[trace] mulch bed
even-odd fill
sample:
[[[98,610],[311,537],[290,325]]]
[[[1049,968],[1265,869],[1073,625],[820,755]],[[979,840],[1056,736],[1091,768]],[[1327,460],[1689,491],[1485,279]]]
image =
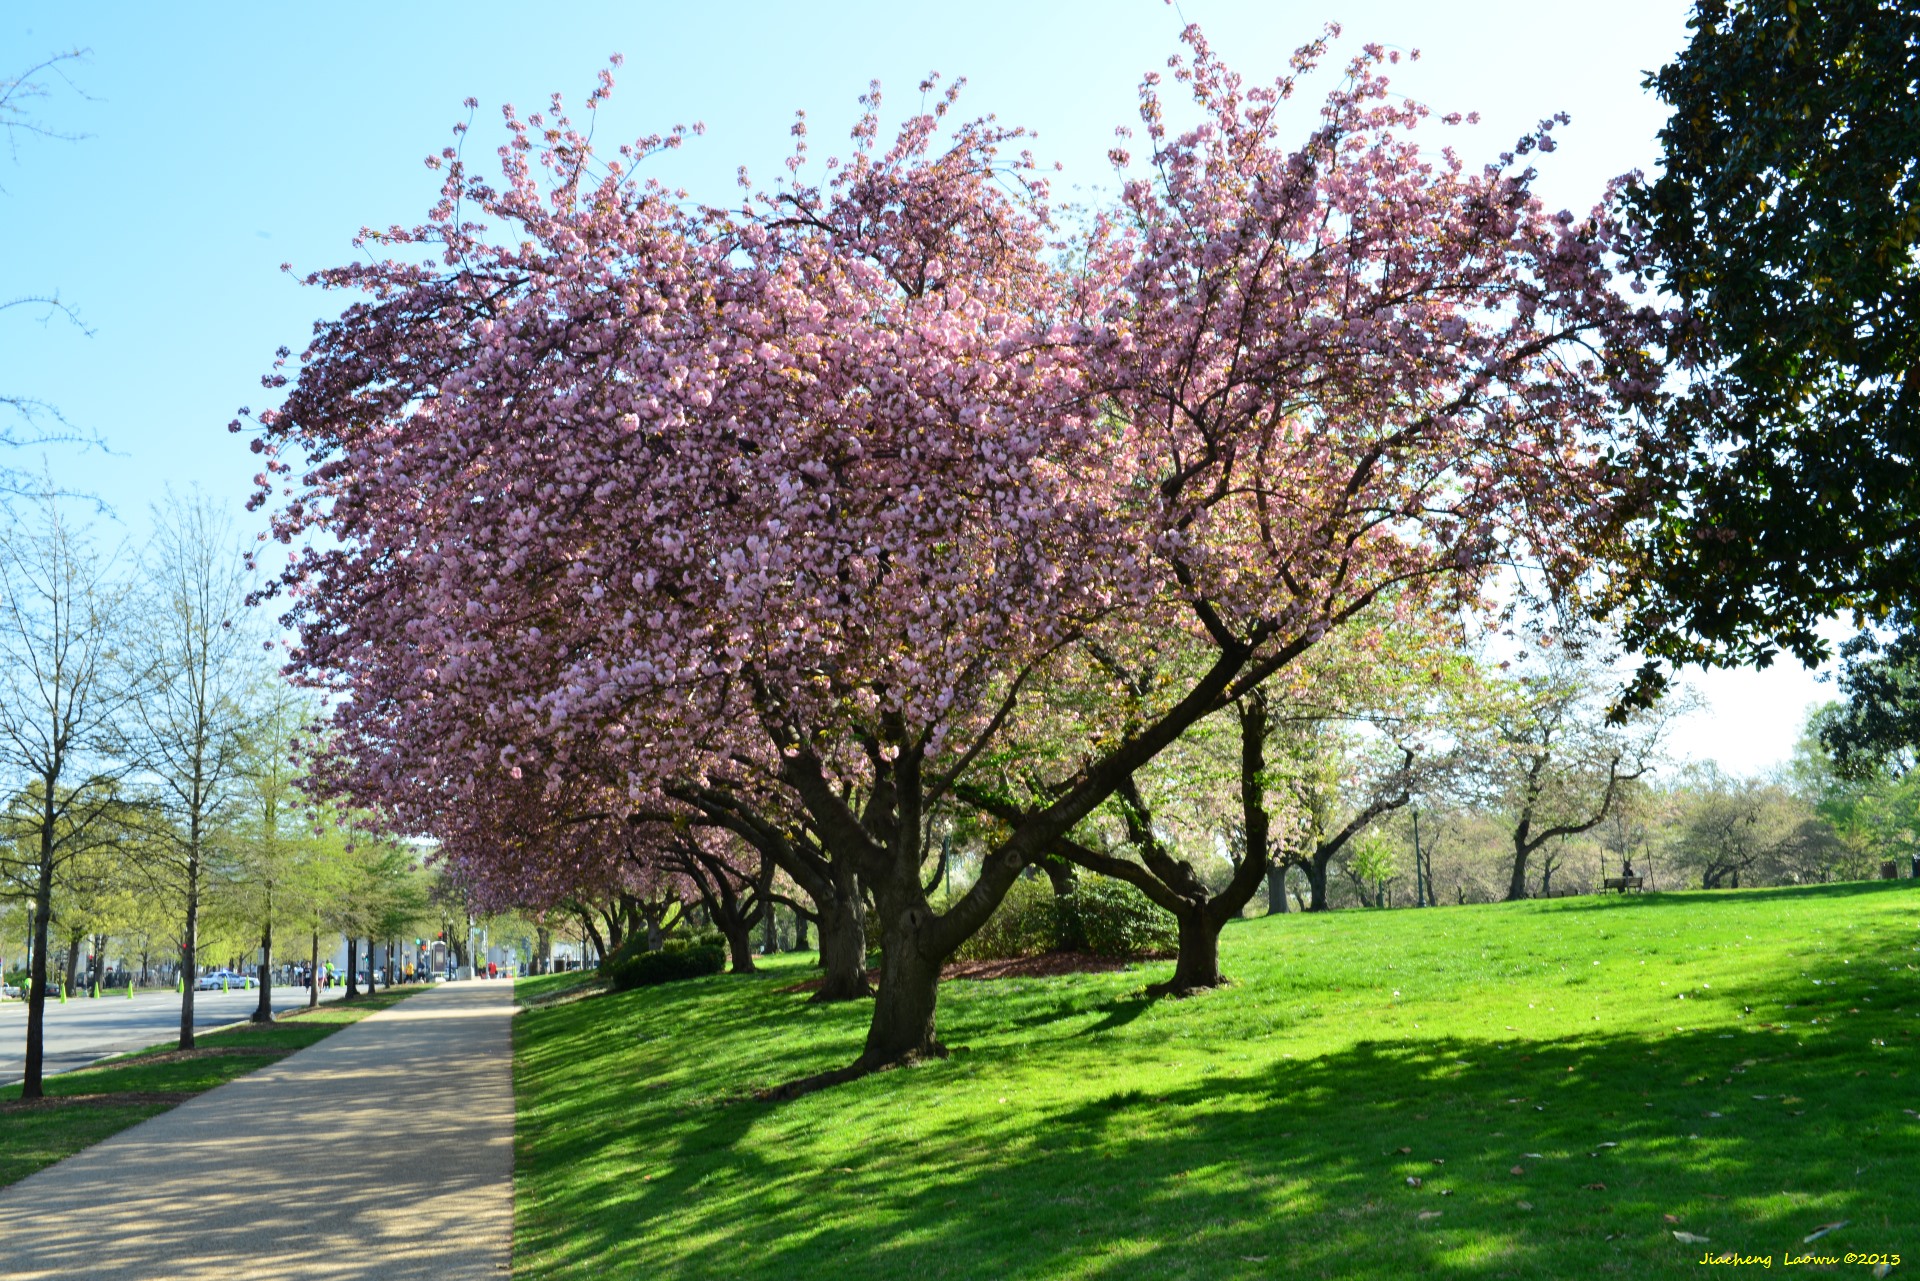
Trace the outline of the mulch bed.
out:
[[[1073,973],[1101,973],[1123,970],[1144,960],[1163,959],[1159,957],[1120,958],[1073,952],[1057,952],[1028,957],[973,961],[953,963],[943,968],[942,978],[948,980],[970,980],[987,981],[1012,978],[1047,977]]]
[[[942,980],[989,981],[1020,978],[1047,977],[1076,973],[1097,973],[1123,970],[1143,960],[1164,959],[1160,957],[1119,958],[1074,952],[1055,952],[1036,956],[953,962],[942,968]],[[803,993],[817,991],[824,983],[824,978],[816,978],[780,988],[780,992]],[[868,971],[868,982],[877,986],[881,973],[877,969]]]
[[[0,1103],[0,1115],[59,1110],[80,1107],[174,1106],[196,1096],[195,1092],[173,1091],[130,1092],[51,1096],[33,1100],[18,1100]]]

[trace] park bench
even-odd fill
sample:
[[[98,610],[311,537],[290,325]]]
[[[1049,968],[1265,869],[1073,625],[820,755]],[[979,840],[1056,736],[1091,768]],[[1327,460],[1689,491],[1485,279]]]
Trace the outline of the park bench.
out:
[[[1607,891],[1619,891],[1623,893],[1630,889],[1640,892],[1643,888],[1643,878],[1637,875],[1632,876],[1608,877],[1603,879],[1603,893]]]

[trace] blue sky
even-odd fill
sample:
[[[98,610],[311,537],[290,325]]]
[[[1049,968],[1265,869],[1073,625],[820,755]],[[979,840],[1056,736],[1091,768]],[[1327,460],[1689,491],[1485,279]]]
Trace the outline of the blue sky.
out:
[[[74,74],[87,98],[62,91],[42,105],[51,125],[89,136],[75,143],[23,143],[16,159],[0,155],[0,299],[57,291],[86,319],[91,335],[14,310],[0,314],[0,389],[52,401],[78,426],[106,438],[113,453],[52,453],[55,478],[104,497],[128,538],[141,538],[149,501],[168,483],[244,500],[254,460],[224,427],[238,406],[262,404],[258,380],[282,342],[298,349],[314,321],[342,301],[299,286],[278,270],[283,261],[303,271],[348,261],[357,227],[419,220],[436,186],[420,160],[445,144],[469,94],[482,103],[469,153],[496,140],[499,103],[536,108],[556,89],[579,102],[611,52],[627,58],[597,134],[605,142],[699,120],[708,128],[661,171],[697,199],[728,200],[738,165],[770,181],[787,150],[793,110],[808,111],[816,156],[842,140],[869,79],[881,79],[894,106],[907,108],[927,71],[968,77],[967,108],[1038,130],[1037,154],[1064,163],[1063,186],[1105,187],[1113,127],[1131,122],[1139,74],[1162,65],[1188,18],[1248,77],[1268,78],[1329,19],[1343,23],[1346,38],[1424,52],[1395,82],[1439,111],[1480,111],[1478,129],[1448,136],[1471,161],[1502,149],[1540,117],[1565,109],[1574,117],[1540,184],[1552,202],[1584,210],[1613,173],[1650,165],[1663,113],[1639,81],[1685,43],[1685,3],[1626,0],[1598,10],[1485,0],[1463,5],[1346,0],[1252,3],[1223,0],[997,0],[948,5],[575,3],[547,10],[494,4],[84,4],[10,0],[0,14],[0,67],[16,71],[59,49],[91,49]],[[1706,678],[1715,713],[1689,718],[1678,744],[1742,772],[1766,766],[1790,750],[1804,703],[1824,693],[1796,668]]]

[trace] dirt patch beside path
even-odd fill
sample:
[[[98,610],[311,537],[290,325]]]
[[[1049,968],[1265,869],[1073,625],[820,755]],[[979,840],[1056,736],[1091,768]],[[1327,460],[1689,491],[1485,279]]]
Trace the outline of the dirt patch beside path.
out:
[[[131,1092],[51,1096],[33,1100],[18,1100],[0,1103],[0,1115],[60,1110],[79,1107],[130,1106],[174,1106],[196,1096],[194,1092],[173,1091]]]

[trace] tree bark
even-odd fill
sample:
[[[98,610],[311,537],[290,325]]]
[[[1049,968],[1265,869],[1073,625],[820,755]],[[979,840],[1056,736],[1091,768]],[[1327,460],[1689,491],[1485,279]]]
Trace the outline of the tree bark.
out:
[[[932,915],[919,894],[892,889],[876,893],[876,911],[880,914],[883,932],[881,978],[866,1044],[857,1067],[870,1070],[933,1058],[946,1058],[947,1050],[937,1039],[935,1019],[941,960],[926,956],[920,934]]]
[[[1311,912],[1324,912],[1330,910],[1327,887],[1328,881],[1328,860],[1324,858],[1314,858],[1306,863],[1304,867],[1309,887],[1309,902],[1307,910]]]
[[[350,1000],[357,999],[360,995],[357,981],[358,939],[350,936],[347,940],[347,953],[346,957],[347,975],[346,989],[343,999]]]
[[[591,910],[583,907],[580,914],[584,933],[590,938],[594,947],[600,958],[604,960],[612,954],[607,948],[598,928],[592,918]],[[659,946],[656,940],[658,932],[654,923],[649,917],[648,924],[648,951],[659,951]],[[580,959],[584,967],[584,956]]]
[[[1505,901],[1518,901],[1528,897],[1527,874],[1527,866],[1531,849],[1526,845],[1524,831],[1516,833],[1514,840],[1514,860]]]
[[[810,999],[813,1004],[864,998],[874,994],[867,978],[864,904],[856,893],[835,895],[831,901],[818,904],[821,965],[825,972],[822,985]]]
[[[802,912],[794,911],[795,925],[795,938],[794,951],[808,951],[810,942],[807,916]]]
[[[756,972],[751,926],[735,916],[730,915],[727,920],[720,922],[720,927],[727,944],[730,961],[730,972],[737,974]]]
[[[1177,913],[1178,949],[1174,974],[1166,981],[1148,986],[1147,993],[1151,996],[1182,996],[1222,985],[1218,961],[1218,939],[1225,921],[1197,906],[1190,910]]]
[[[318,930],[311,932],[310,942],[311,950],[309,976],[309,993],[308,1008],[316,1008],[319,1002],[319,990],[320,980]]]
[[[44,1049],[44,1017],[47,995],[50,900],[53,868],[50,859],[43,858],[36,889],[32,924],[33,950],[29,968],[29,983],[27,1037],[21,1096],[23,1100],[43,1097]]]
[[[262,929],[261,943],[262,959],[259,970],[260,996],[251,1021],[262,1024],[274,1023],[272,1008],[272,955],[273,936],[271,918],[271,899],[269,895],[269,912]]]
[[[1077,879],[1076,870],[1073,865],[1063,858],[1056,856],[1049,856],[1040,860],[1040,867],[1049,879],[1054,894],[1057,899],[1066,897],[1073,892]]]
[[[1269,867],[1267,875],[1267,915],[1283,914],[1289,911],[1286,896],[1285,881],[1287,867],[1282,864],[1276,864]]]
[[[194,1049],[194,1008],[197,980],[197,935],[199,908],[199,862],[197,849],[191,849],[186,864],[186,916],[181,948],[182,997],[178,1049]]]

